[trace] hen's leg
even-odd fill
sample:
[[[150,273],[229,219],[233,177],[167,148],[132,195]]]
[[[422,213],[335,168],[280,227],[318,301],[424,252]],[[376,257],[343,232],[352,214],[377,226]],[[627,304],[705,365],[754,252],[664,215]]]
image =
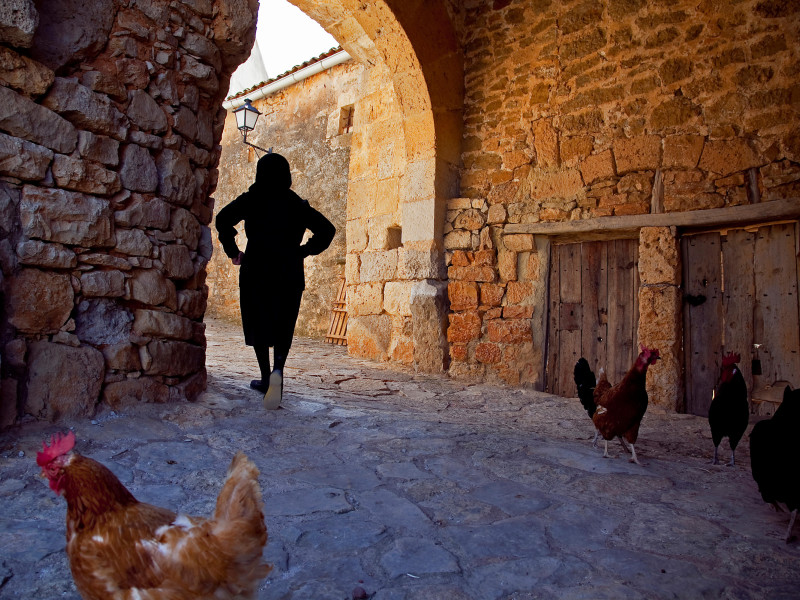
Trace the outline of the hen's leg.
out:
[[[798,509],[794,509],[791,514],[789,523],[787,531],[785,538],[785,543],[789,543],[792,538],[792,530],[798,513]]]
[[[608,440],[605,440],[604,438],[604,453],[603,457],[605,458],[609,458],[608,451]]]
[[[629,460],[629,461],[637,464],[637,465],[641,465],[637,459],[635,451],[634,444],[632,443],[631,442],[630,447],[632,456]]]
[[[714,454],[711,464],[714,465],[718,464],[718,446],[715,446],[714,450]]]
[[[597,448],[597,440],[599,436],[599,431],[600,430],[596,429],[594,437],[592,442],[592,446],[593,448]]]
[[[630,453],[631,451],[629,447],[627,446],[625,441],[622,436],[618,436],[618,438],[622,446],[624,451]]]

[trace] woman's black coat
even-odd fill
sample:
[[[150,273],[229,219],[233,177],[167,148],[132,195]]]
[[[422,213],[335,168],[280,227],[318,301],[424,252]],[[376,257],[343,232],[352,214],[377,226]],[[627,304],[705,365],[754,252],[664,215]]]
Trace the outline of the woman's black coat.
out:
[[[288,162],[278,154],[268,154],[259,161],[256,181],[248,190],[222,209],[215,219],[221,245],[229,258],[236,258],[240,251],[235,241],[237,224],[243,220],[247,241],[247,246],[242,258],[240,273],[240,300],[246,344],[254,346],[264,345],[272,346],[293,334],[302,293],[305,287],[303,260],[306,256],[319,254],[329,246],[335,234],[335,228],[328,219],[290,189],[291,179]],[[313,236],[303,245],[302,240],[307,228]]]

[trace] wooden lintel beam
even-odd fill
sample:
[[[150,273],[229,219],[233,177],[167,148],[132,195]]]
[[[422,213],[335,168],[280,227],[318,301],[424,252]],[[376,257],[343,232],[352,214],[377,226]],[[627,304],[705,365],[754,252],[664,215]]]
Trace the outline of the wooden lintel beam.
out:
[[[554,236],[609,233],[628,233],[644,227],[668,227],[672,226],[694,228],[743,225],[779,220],[800,219],[800,198],[771,201],[749,205],[745,205],[722,208],[680,212],[623,216],[613,216],[563,222],[549,222],[526,224],[507,224],[504,229],[504,235],[524,233]]]

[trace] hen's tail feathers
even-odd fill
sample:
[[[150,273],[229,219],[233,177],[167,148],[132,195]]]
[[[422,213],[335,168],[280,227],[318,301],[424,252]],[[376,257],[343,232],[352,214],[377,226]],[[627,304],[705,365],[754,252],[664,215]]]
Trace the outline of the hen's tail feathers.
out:
[[[215,533],[221,538],[230,538],[231,545],[238,548],[236,562],[257,577],[263,577],[272,569],[261,560],[262,550],[267,541],[267,529],[264,521],[262,493],[258,480],[259,470],[245,454],[238,452],[232,460],[226,481],[218,497],[214,517],[216,522]]]
[[[577,362],[574,368],[574,378],[577,388],[578,396],[582,405],[587,412],[590,418],[595,414],[596,406],[594,399],[594,392],[596,385],[596,381],[595,376],[585,358],[580,358]]]

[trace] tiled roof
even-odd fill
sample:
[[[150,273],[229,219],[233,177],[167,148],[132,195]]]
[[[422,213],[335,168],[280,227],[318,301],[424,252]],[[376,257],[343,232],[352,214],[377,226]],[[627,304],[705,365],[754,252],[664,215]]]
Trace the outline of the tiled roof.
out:
[[[334,55],[344,50],[341,46],[336,46],[323,53],[300,64],[295,66],[283,73],[266,81],[261,82],[249,88],[228,97],[226,100],[230,100],[242,97],[255,91],[262,87],[284,78],[294,73]]]

